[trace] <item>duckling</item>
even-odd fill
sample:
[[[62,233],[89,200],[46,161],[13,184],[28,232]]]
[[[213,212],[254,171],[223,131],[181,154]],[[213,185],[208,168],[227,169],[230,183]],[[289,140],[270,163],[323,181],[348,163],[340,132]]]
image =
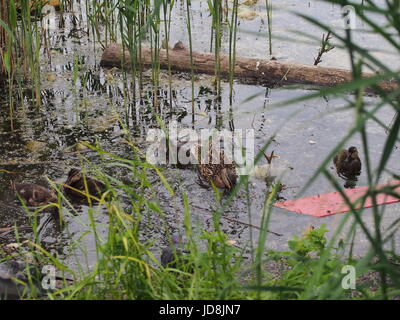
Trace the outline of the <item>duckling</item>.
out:
[[[101,197],[101,195],[104,191],[106,187],[103,183],[99,181],[87,176],[84,178],[80,169],[73,168],[68,172],[68,177],[64,185],[64,192],[70,196],[83,199],[87,198],[86,194],[85,179],[86,181],[87,189],[90,195],[97,197]]]
[[[172,242],[172,245],[170,246],[165,247],[162,251],[161,258],[161,264],[163,267],[167,267],[176,268],[177,260],[181,257],[182,253],[182,241],[178,234],[173,234],[171,238]]]
[[[199,144],[194,144],[193,149],[193,154],[196,159],[198,163],[198,171],[200,179],[202,179],[214,184],[217,188],[230,190],[236,185],[238,176],[236,171],[236,167],[233,161],[226,161],[229,163],[225,163],[226,158],[223,149],[219,154],[219,163],[213,163],[213,157],[215,157],[216,150],[213,148],[210,142],[210,147],[208,153],[208,163],[201,163],[201,148]]]
[[[358,151],[356,147],[352,146],[347,150],[343,149],[335,156],[333,160],[338,176],[347,179],[351,179],[356,180],[356,176],[359,176],[361,172],[361,163],[360,159],[358,155]]]
[[[57,202],[57,197],[55,193],[40,185],[34,184],[18,184],[11,182],[12,188],[16,193],[19,196],[25,201],[28,206],[36,207],[45,205],[49,203],[53,203]]]

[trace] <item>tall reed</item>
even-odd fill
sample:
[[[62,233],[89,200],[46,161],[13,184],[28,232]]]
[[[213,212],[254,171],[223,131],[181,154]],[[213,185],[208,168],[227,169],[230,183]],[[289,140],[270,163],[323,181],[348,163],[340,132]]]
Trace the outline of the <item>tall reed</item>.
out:
[[[238,7],[239,5],[238,0],[234,0],[232,4],[232,10],[230,23],[229,28],[229,82],[230,86],[229,93],[230,104],[232,104],[233,94],[233,85],[235,72],[236,54],[237,29],[238,17]]]
[[[7,35],[5,28],[8,24],[8,11],[7,4],[5,0],[0,0],[0,21],[2,21],[4,25],[0,24],[0,74],[1,78],[0,82],[4,82],[5,79],[6,69],[4,58],[5,54],[6,56]]]
[[[186,0],[186,11],[187,9],[186,21],[188,33],[189,41],[189,51],[191,70],[191,102],[192,120],[192,124],[194,127],[195,117],[195,92],[194,78],[193,57],[193,48],[192,37],[191,16],[191,0]]]
[[[272,0],[266,0],[267,19],[268,23],[268,39],[269,55],[272,55]]]

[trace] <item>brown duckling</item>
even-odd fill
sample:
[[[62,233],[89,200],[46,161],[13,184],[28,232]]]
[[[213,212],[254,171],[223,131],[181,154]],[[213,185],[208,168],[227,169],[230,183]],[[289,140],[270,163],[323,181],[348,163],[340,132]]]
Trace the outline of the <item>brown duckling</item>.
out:
[[[178,260],[181,258],[182,253],[183,249],[183,245],[182,240],[178,234],[173,234],[171,238],[172,242],[169,246],[165,247],[162,251],[161,258],[160,260],[163,267],[167,267],[176,268]]]
[[[193,154],[196,159],[198,163],[198,172],[201,179],[205,180],[211,184],[212,182],[217,188],[231,190],[235,186],[237,182],[237,177],[236,167],[233,161],[226,159],[223,149],[219,154],[219,163],[212,163],[213,157],[213,153],[215,158],[216,149],[213,149],[211,142],[210,147],[207,155],[208,159],[208,163],[201,163],[201,148],[199,144],[194,144],[193,149]]]
[[[34,184],[19,184],[11,182],[12,188],[16,193],[16,194],[24,200],[28,206],[36,207],[45,205],[49,203],[53,203],[57,202],[57,197],[55,193],[40,185]]]
[[[68,177],[64,185],[64,192],[70,196],[83,199],[87,198],[86,192],[85,181],[86,180],[87,189],[90,195],[97,197],[101,197],[101,194],[105,191],[106,187],[103,183],[88,176],[84,176],[80,170],[76,168],[72,168],[68,173]]]
[[[341,177],[347,179],[351,179],[355,180],[357,175],[358,177],[361,172],[361,163],[360,159],[358,155],[358,151],[356,147],[352,146],[347,150],[343,149],[334,157],[333,161],[336,168],[337,174]]]

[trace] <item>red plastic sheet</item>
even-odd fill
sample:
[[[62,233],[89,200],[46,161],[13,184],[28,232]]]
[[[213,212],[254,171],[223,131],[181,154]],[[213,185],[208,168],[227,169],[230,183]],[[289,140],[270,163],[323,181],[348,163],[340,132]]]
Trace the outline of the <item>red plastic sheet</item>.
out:
[[[324,194],[309,196],[298,199],[275,203],[274,206],[296,212],[298,213],[310,215],[316,217],[324,217],[336,214],[350,211],[344,200],[339,192],[333,192]],[[399,185],[395,190],[399,195],[399,198],[382,194],[378,194],[376,197],[377,205],[381,205],[393,203],[400,201],[400,181],[394,181],[392,182],[378,185],[377,189],[390,185]],[[344,192],[353,204],[358,199],[364,196],[368,188],[367,186],[357,188],[344,190]],[[373,206],[371,198],[369,196],[364,203],[364,208],[369,208]],[[360,208],[360,204],[356,208]]]

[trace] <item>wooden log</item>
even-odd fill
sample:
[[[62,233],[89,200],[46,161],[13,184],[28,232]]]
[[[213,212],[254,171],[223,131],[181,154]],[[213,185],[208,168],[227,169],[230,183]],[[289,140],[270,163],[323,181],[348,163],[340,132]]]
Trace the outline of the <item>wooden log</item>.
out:
[[[342,69],[292,63],[274,60],[268,60],[240,57],[236,57],[235,70],[235,77],[243,83],[264,85],[270,87],[298,84],[312,85],[320,87],[328,87],[347,82],[352,81],[352,75],[350,71]],[[122,46],[114,42],[105,48],[101,60],[101,66],[106,67],[121,67],[122,61],[125,61],[125,67],[130,68],[131,62],[129,51],[122,52]],[[173,71],[187,72],[191,72],[190,55],[189,51],[179,41],[173,48],[169,50],[169,63]],[[215,75],[215,55],[212,53],[205,53],[193,52],[192,56],[194,72]],[[152,58],[151,49],[142,46],[139,62],[141,66],[148,67],[152,65],[151,56]],[[227,78],[229,75],[229,55],[221,55],[221,76]],[[399,88],[399,84],[394,80],[381,82],[380,86],[384,91],[389,92]],[[159,54],[160,68],[168,68],[167,50],[161,49]],[[363,73],[363,77],[370,77],[376,75],[373,73]]]

